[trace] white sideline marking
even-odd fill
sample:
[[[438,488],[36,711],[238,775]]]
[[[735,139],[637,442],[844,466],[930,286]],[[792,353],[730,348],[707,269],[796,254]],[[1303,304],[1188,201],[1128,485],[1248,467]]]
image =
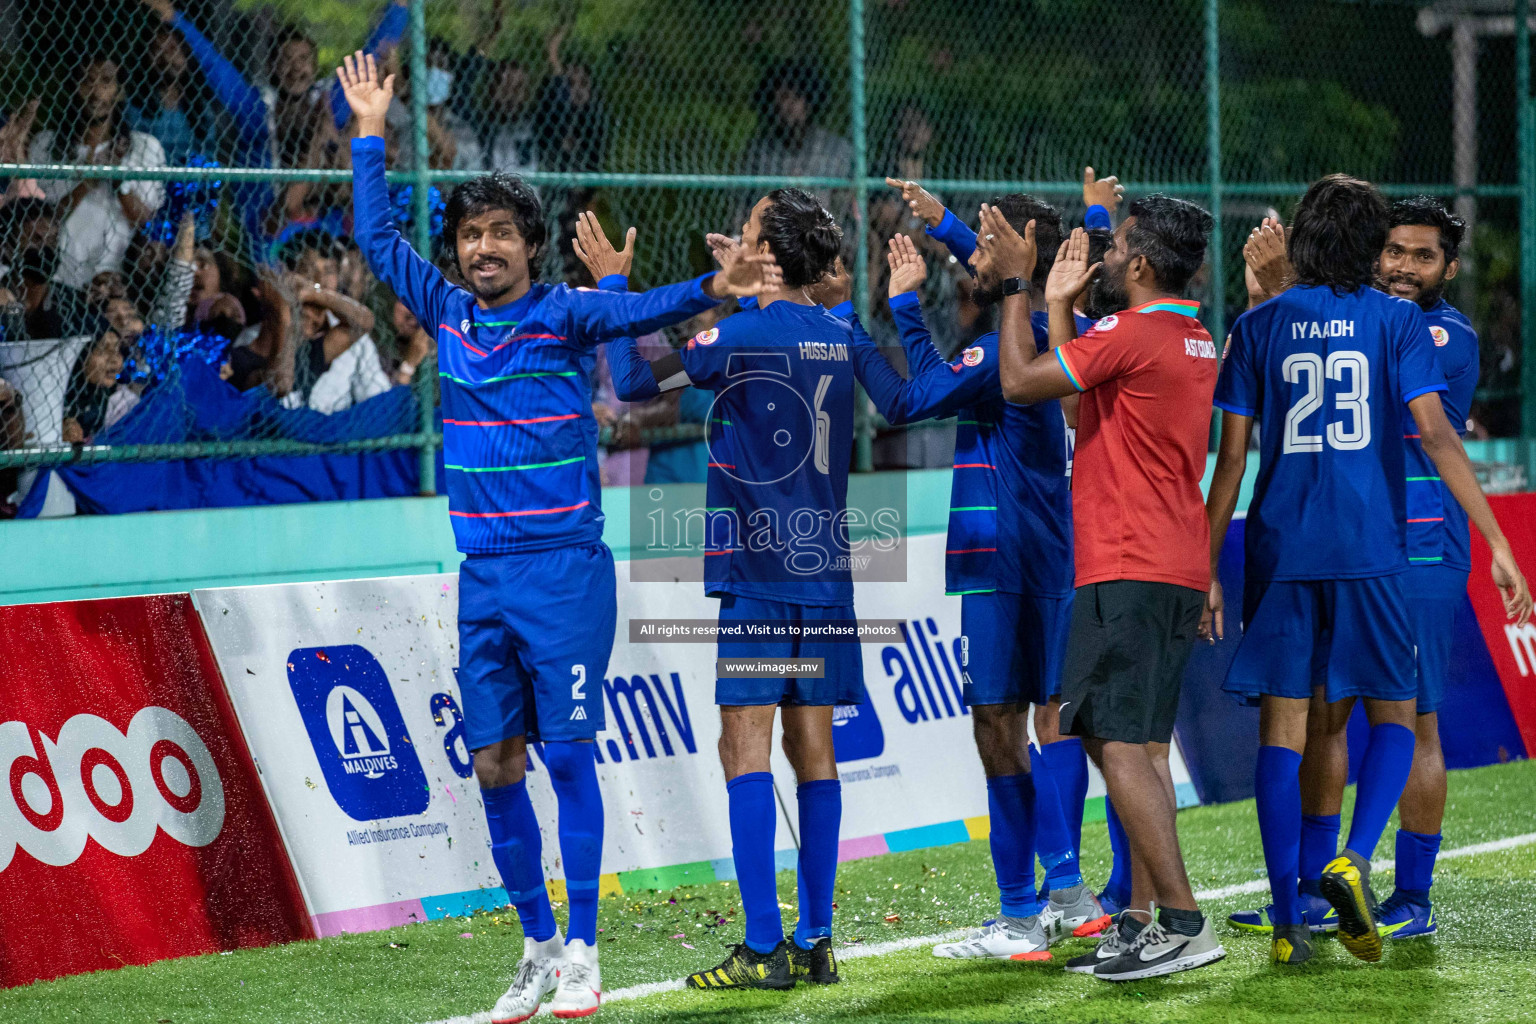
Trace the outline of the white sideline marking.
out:
[[[966,930],[911,937],[876,944],[847,947],[836,951],[838,960],[850,960],[879,956],[908,949],[933,945],[962,937]],[[1470,845],[1441,852],[1436,859],[1444,861],[1518,848],[1536,843],[1536,832]],[[602,998],[604,1003],[631,1000],[685,988],[685,979],[680,978],[664,981],[647,983],[604,992]],[[1195,892],[1197,900],[1216,900],[1238,895],[1260,893],[1268,890],[1269,884],[1267,877],[1247,882]],[[489,1024],[492,1016],[488,1010],[480,1013],[435,1021],[430,1024]],[[1396,862],[1388,857],[1372,861],[1372,872],[1392,871]],[[547,1003],[539,1012],[540,1017],[550,1015]]]

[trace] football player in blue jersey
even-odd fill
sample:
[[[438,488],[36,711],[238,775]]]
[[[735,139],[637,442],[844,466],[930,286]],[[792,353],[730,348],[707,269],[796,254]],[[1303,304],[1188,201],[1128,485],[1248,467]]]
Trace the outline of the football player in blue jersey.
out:
[[[820,661],[819,675],[720,675],[715,689],[723,726],[719,750],[726,777],[732,850],[744,912],[746,936],[719,965],[689,976],[688,985],[700,989],[787,989],[799,981],[825,985],[840,980],[830,940],[841,803],[832,732],[834,707],[865,701],[860,647],[837,636],[810,637],[806,631],[848,630],[854,623],[847,496],[856,378],[865,383],[872,362],[882,362],[871,342],[856,346],[849,323],[831,314],[817,291],[835,272],[842,237],[835,219],[814,197],[798,188],[775,190],[755,204],[741,234],[741,250],[772,255],[782,273],[783,287],[760,294],[756,303],[695,337],[680,351],[646,363],[626,341],[608,348],[618,397],[632,402],[690,384],[716,393],[710,421],[704,572],[706,594],[719,598],[721,629],[769,628],[771,639],[719,639],[720,659]],[[785,940],[775,885],[775,798],[769,759],[775,715],[782,715],[784,749],[797,775],[799,918],[791,938]]]
[[[1037,851],[1047,876],[1040,898],[1050,897],[1055,905],[1047,908],[1048,932],[1059,937],[1067,931],[1085,930],[1101,915],[1115,916],[1128,903],[1131,894],[1129,841],[1110,800],[1104,801],[1113,857],[1109,881],[1096,898],[1102,913],[1084,917],[1095,908],[1077,893],[1082,822],[1088,785],[1087,759],[1080,739],[1060,734],[1060,697],[1053,691],[1049,702],[1035,707],[1033,724],[1039,747],[1030,749],[1032,786],[1036,799]],[[886,185],[900,190],[915,217],[927,224],[927,233],[945,244],[955,258],[974,274],[971,257],[977,246],[977,235],[918,182],[886,178]],[[1113,242],[1112,214],[1122,200],[1124,189],[1115,176],[1099,177],[1091,166],[1084,169],[1083,192],[1090,264],[1100,261]],[[1058,402],[1067,424],[1067,476],[1070,471],[1078,398],[1074,393]],[[1041,281],[1055,258],[1055,248],[1037,245]],[[1059,224],[1059,215],[1046,204],[1039,205],[1049,212],[1036,228],[1050,232],[1049,224]],[[1046,315],[1042,309],[1031,315],[1038,332],[1045,330]],[[946,589],[961,593],[970,587],[951,578]],[[913,318],[912,311],[895,311],[898,326]],[[1092,317],[1112,313],[1113,309],[1089,310]],[[1051,686],[1059,687],[1059,672],[1051,672]],[[984,286],[974,297],[985,300],[990,296]],[[1093,319],[1080,317],[1079,326],[1085,329]],[[1086,292],[1080,301],[1087,303],[1091,295]],[[981,424],[962,423],[960,429]],[[970,507],[961,500],[956,507]]]
[[[1379,907],[1378,922],[1381,935],[1400,939],[1434,934],[1438,927],[1429,895],[1446,797],[1446,775],[1437,717],[1449,671],[1453,622],[1465,598],[1471,565],[1467,516],[1438,476],[1415,429],[1405,433],[1407,553],[1410,567],[1405,588],[1416,657],[1418,686],[1414,760],[1399,805],[1394,893]],[[1377,269],[1376,288],[1419,305],[1428,321],[1434,356],[1448,387],[1440,396],[1448,421],[1459,430],[1466,423],[1479,374],[1478,338],[1468,319],[1444,299],[1445,284],[1457,275],[1465,224],[1433,197],[1418,196],[1391,205],[1388,234]],[[1348,751],[1343,735],[1318,728],[1310,732],[1301,770],[1303,807],[1300,876],[1303,912],[1313,932],[1329,930],[1337,915],[1317,891],[1322,869],[1336,855],[1342,796],[1348,773]],[[1232,914],[1233,923],[1250,931],[1270,931],[1269,910]],[[1279,276],[1286,276],[1282,249]]]
[[[1049,959],[1048,946],[1074,933],[1098,932],[1108,919],[1079,872],[1077,852],[1087,775],[1081,741],[1057,736],[1051,699],[1057,692],[1074,580],[1069,482],[1070,442],[1060,402],[1014,405],[1002,399],[997,332],[987,332],[946,364],[931,342],[916,293],[927,272],[912,240],[900,234],[890,241],[890,304],[907,357],[909,381],[882,367],[883,385],[868,387],[876,406],[892,424],[959,415],[946,558],[946,593],[961,596],[964,692],[987,782],[992,857],[1000,896],[1000,915],[973,935],[934,947],[934,956],[958,958]],[[974,234],[917,183],[886,180],[902,190],[914,212],[976,276],[978,301],[994,305],[1008,288],[1041,288],[1061,240],[1061,218],[1052,206],[1024,193],[1002,196],[994,204],[1022,236],[1031,225],[1042,255],[1022,278],[1007,279]],[[1037,847],[1051,894],[1044,904],[1037,892],[1034,866]],[[1031,703],[1044,753],[1031,749],[1027,733]],[[1035,318],[1037,344],[1046,344],[1047,322],[1043,312]]]
[[[1389,232],[1389,208],[1373,185],[1336,174],[1316,182],[1302,199],[1286,244],[1296,284],[1241,316],[1233,327],[1214,403],[1223,410],[1221,448],[1208,499],[1213,580],[1201,632],[1222,635],[1223,597],[1214,567],[1236,503],[1255,418],[1260,421],[1261,463],[1245,529],[1244,633],[1224,687],[1261,707],[1260,748],[1256,772],[1257,807],[1272,896],[1272,960],[1296,964],[1312,957],[1310,934],[1299,896],[1299,862],[1302,839],[1301,754],[1314,742],[1338,742],[1356,699],[1363,699],[1372,728],[1360,772],[1355,809],[1345,849],[1320,872],[1319,891],[1338,913],[1338,935],[1351,954],[1372,962],[1382,956],[1369,862],[1413,765],[1418,688],[1408,597],[1406,434],[1416,434],[1435,473],[1487,539],[1494,555],[1491,570],[1511,619],[1529,615],[1530,594],[1441,402],[1446,382],[1436,362],[1431,328],[1419,306],[1371,287]]]
[[[459,548],[467,555],[459,574],[460,684],[467,734],[486,809],[493,859],[524,928],[524,957],[490,1018],[497,1024],[528,1020],[552,991],[555,1017],[578,1017],[597,1012],[601,987],[595,936],[603,821],[592,740],[603,725],[603,683],[616,626],[616,582],[612,555],[603,543],[596,447],[598,431],[588,399],[597,343],[682,321],[731,295],[747,295],[779,285],[771,254],[731,257],[721,273],[639,294],[551,286],[532,281],[530,269],[547,236],[543,213],[534,191],[514,176],[488,175],[457,186],[444,209],[444,239],[465,285],[456,286],[405,242],[393,220],[386,187],[384,127],[394,76],[379,80],[373,57],[358,52],[337,73],[359,127],[352,145],[355,235],[371,267],[438,341],[449,509]],[[566,942],[553,917],[541,864],[541,832],[525,785],[526,747],[530,735],[543,741],[543,755],[560,807],[558,832],[569,903]]]

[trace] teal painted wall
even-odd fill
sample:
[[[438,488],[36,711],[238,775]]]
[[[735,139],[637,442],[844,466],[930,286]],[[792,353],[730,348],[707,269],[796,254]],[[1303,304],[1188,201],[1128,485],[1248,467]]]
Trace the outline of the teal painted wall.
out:
[[[455,549],[444,496],[129,514],[0,523],[0,605],[186,591],[192,588],[253,585],[442,572],[455,569],[461,557]],[[856,475],[850,479],[850,505],[863,509],[905,501],[909,534],[943,532],[947,521],[950,474],[949,469]],[[604,492],[605,538],[618,559],[629,558],[629,490],[616,488]],[[1251,461],[1240,505],[1246,507],[1257,459]],[[696,505],[703,506],[703,487],[699,484]]]

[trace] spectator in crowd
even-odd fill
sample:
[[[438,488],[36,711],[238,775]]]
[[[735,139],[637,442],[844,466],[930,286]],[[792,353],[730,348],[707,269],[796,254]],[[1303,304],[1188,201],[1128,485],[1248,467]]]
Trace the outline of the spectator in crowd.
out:
[[[31,246],[20,253],[8,274],[9,285],[0,288],[0,322],[8,339],[44,339],[82,336],[96,333],[97,316],[92,312],[83,293],[58,283],[55,279],[58,263],[56,251],[49,244]]]
[[[26,441],[26,428],[23,406],[19,392],[4,380],[0,378],[0,450],[23,448]],[[14,518],[17,506],[10,500],[19,487],[20,467],[0,468],[0,519]]]
[[[131,129],[153,136],[160,141],[169,164],[182,167],[193,154],[207,154],[211,151],[209,113],[205,105],[198,102],[186,43],[172,25],[163,23],[155,27],[147,48],[145,66],[130,83],[130,101],[125,108],[125,117]]]
[[[436,342],[432,335],[422,328],[421,324],[404,304],[396,298],[392,312],[392,323],[395,333],[395,349],[397,356],[390,378],[395,385],[411,385],[421,362],[436,355]]]
[[[244,306],[233,295],[223,293],[209,297],[200,302],[194,315],[197,328],[206,333],[234,338],[219,375],[242,393],[265,383],[274,397],[284,400],[294,386],[292,297],[275,271],[265,268],[251,291],[261,311],[260,323],[247,329]]]
[[[478,163],[471,169],[503,171],[518,174],[538,171],[540,167],[537,133],[531,103],[531,82],[527,69],[515,59],[492,62],[484,75],[483,108],[478,119]]]
[[[4,123],[0,127],[0,163],[25,163],[26,150],[40,101],[35,97],[26,101],[12,117],[0,117]],[[42,199],[44,195],[34,179],[9,179],[0,193],[0,209],[17,200],[32,199]],[[0,246],[6,242],[5,238],[0,235]]]
[[[426,74],[428,159],[429,166],[435,169],[474,169],[481,159],[478,140],[472,126],[452,106],[457,57],[442,40],[432,39],[429,43]],[[398,48],[383,62],[387,73],[395,74],[397,89],[385,120],[394,142],[394,168],[409,171],[416,166],[414,143],[411,90],[413,86],[410,63]]]
[[[62,439],[69,444],[90,443],[96,434],[115,423],[137,404],[139,396],[135,388],[118,380],[133,344],[109,327],[81,353],[75,364],[66,388]]]
[[[119,269],[131,238],[164,201],[164,185],[155,181],[129,181],[49,179],[38,181],[58,220],[58,265],[53,279],[66,286],[82,290],[98,272]],[[122,92],[118,62],[108,57],[93,57],[83,63],[74,106],[67,111],[62,129],[37,132],[28,149],[29,162],[157,167],[165,165],[164,149],[153,136],[131,130],[122,112]]]
[[[371,334],[376,319],[367,307],[338,291],[339,273],[334,253],[307,246],[291,254],[289,288],[300,298],[299,339],[293,350],[292,389],[283,399],[290,408],[306,407],[325,413],[338,411],[388,390],[391,384]]]
[[[590,62],[581,57],[563,58],[562,48],[566,30],[562,28],[551,36],[546,47],[551,74],[540,87],[536,119],[540,155],[548,169],[560,171],[594,171],[602,169],[609,132],[609,117],[605,105],[597,94]]]
[[[812,176],[847,176],[852,165],[852,149],[850,141],[815,123],[827,99],[828,86],[822,73],[809,61],[793,60],[778,63],[770,67],[761,79],[754,96],[759,122],[758,132],[744,154],[741,169],[743,174]]]

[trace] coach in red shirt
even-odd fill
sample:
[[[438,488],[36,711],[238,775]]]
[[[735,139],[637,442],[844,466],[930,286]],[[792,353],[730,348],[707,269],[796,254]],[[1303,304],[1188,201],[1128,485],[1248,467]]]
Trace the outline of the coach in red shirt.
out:
[[[1199,304],[1179,297],[1203,261],[1212,217],[1197,205],[1157,194],[1132,203],[1102,264],[1087,266],[1088,237],[1079,229],[1063,245],[1045,289],[1050,318],[1050,349],[1037,353],[1029,323],[1028,293],[1024,288],[1004,300],[999,365],[1006,399],[1025,403],[1080,394],[1073,481],[1076,587],[1061,693],[1061,732],[1078,736],[1100,769],[1132,847],[1132,910],[1095,950],[1067,965],[1107,980],[1131,980],[1204,966],[1225,954],[1196,904],[1179,849],[1168,757],[1183,670],[1195,639],[1209,577],[1209,550],[1200,484],[1205,468],[1212,397],[1219,367],[1217,346],[1196,318]],[[1014,263],[1033,262],[1033,240],[1004,230],[1007,222],[985,210],[980,240],[1003,262],[1002,277],[1014,272]],[[1120,309],[1077,338],[1071,306],[1092,281],[1092,308]],[[1155,926],[1148,927],[1152,903],[1160,909]]]

